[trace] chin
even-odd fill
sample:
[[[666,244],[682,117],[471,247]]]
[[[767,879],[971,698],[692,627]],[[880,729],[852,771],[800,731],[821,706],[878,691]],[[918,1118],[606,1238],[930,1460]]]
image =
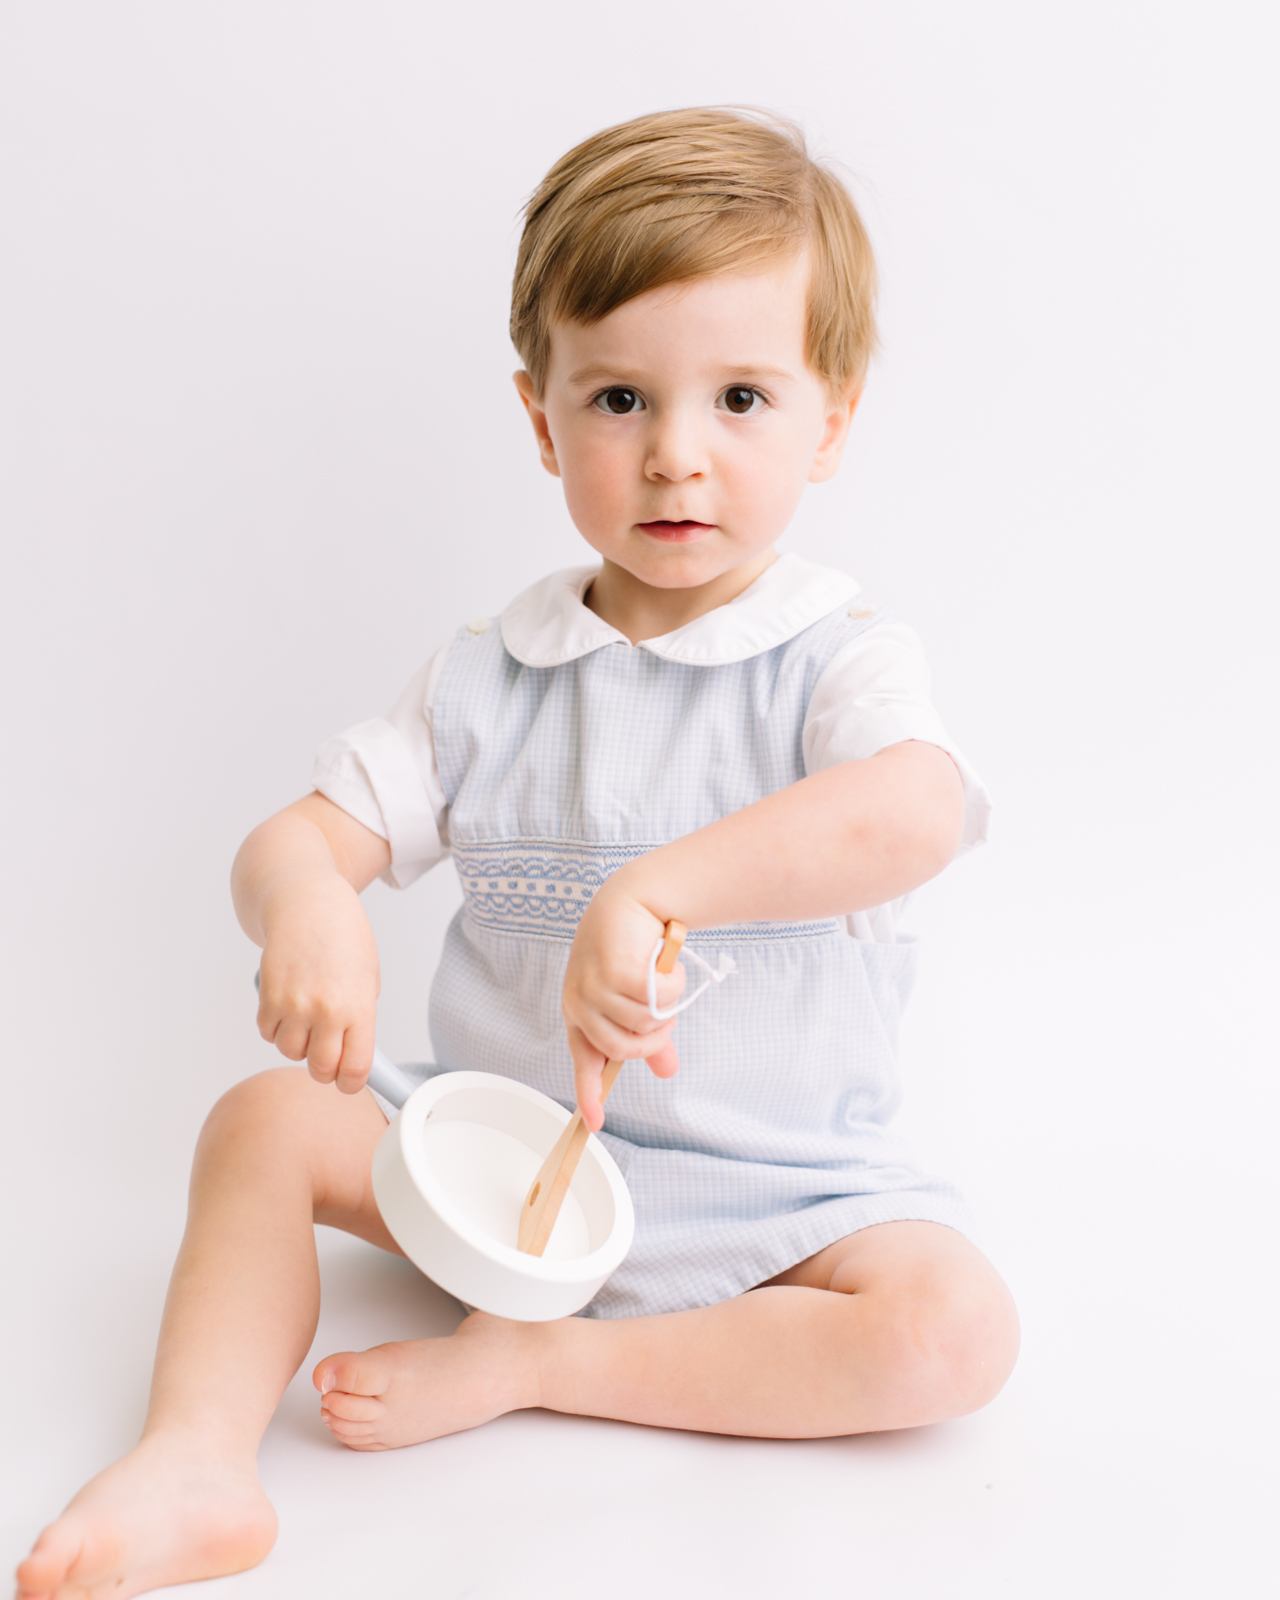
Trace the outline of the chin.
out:
[[[633,575],[650,586],[657,589],[694,588],[711,582],[740,563],[730,562],[713,562],[699,559],[689,551],[683,560],[679,555],[659,563],[645,563],[629,569]]]

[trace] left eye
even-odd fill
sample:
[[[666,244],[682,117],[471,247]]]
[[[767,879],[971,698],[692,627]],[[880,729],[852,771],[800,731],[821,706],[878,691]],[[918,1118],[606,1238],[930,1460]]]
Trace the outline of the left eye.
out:
[[[763,406],[764,401],[759,392],[752,388],[744,386],[731,386],[722,393],[719,401],[725,409],[738,417],[752,414]]]

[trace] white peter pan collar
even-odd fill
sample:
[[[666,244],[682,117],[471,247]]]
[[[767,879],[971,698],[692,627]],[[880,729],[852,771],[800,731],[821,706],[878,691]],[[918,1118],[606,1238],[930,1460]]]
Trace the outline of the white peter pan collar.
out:
[[[860,587],[852,577],[785,552],[736,599],[667,634],[639,642],[637,646],[665,660],[694,665],[724,665],[751,658],[786,642],[858,594]],[[595,565],[555,572],[519,595],[501,614],[501,633],[507,651],[524,665],[541,668],[559,666],[610,644],[631,645],[626,636],[598,617],[583,604],[583,594],[602,568]]]

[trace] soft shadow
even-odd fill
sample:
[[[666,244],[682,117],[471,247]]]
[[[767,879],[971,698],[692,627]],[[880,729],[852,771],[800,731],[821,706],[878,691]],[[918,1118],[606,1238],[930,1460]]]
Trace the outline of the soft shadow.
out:
[[[404,1257],[392,1255],[351,1236],[326,1227],[316,1230],[322,1289],[320,1330],[334,1332],[347,1325],[368,1332],[365,1344],[452,1334],[466,1313],[459,1302],[428,1279]]]
[[[316,1336],[308,1354],[286,1392],[268,1431],[268,1439],[305,1441],[346,1453],[320,1421],[318,1397],[311,1382],[312,1369],[324,1356],[346,1350],[361,1350],[392,1341],[451,1335],[466,1314],[461,1304],[425,1277],[410,1262],[327,1226],[316,1228],[321,1280],[321,1311]]]

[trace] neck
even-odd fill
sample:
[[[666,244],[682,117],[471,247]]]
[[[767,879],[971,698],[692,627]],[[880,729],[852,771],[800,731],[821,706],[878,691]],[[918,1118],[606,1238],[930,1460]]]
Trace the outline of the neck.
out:
[[[731,601],[746,590],[777,558],[777,552],[771,548],[742,566],[724,572],[706,584],[684,588],[658,588],[645,583],[623,568],[605,559],[603,568],[584,596],[584,603],[591,611],[627,637],[633,645],[644,640],[662,636]]]

